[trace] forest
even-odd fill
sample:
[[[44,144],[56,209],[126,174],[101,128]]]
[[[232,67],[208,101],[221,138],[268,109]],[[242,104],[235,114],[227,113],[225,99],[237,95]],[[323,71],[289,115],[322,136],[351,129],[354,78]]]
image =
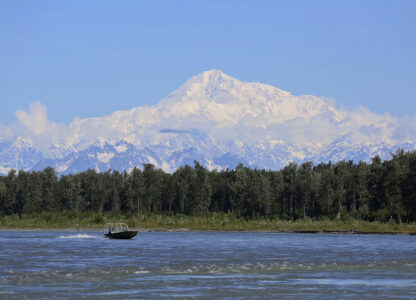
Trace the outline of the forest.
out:
[[[416,218],[416,152],[405,152],[399,149],[390,159],[383,161],[377,156],[372,159],[371,163],[347,161],[323,163],[316,165],[309,161],[301,164],[291,163],[279,171],[247,168],[241,164],[234,169],[218,170],[209,171],[195,160],[194,166],[184,165],[171,174],[156,168],[150,164],[144,164],[142,169],[134,168],[129,172],[120,172],[113,170],[101,173],[91,170],[75,174],[59,175],[51,168],[32,172],[11,170],[8,174],[0,177],[0,216],[31,214],[46,212],[92,212],[97,213],[114,212],[140,214],[154,213],[196,215],[206,212],[231,212],[240,218],[251,219],[260,217],[287,220],[295,220],[306,218],[314,220],[333,219],[347,216],[360,220],[386,222],[414,222]]]

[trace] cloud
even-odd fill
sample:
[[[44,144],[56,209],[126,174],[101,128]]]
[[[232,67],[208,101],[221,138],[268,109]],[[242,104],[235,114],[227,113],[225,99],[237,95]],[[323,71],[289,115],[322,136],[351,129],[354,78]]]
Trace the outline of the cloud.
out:
[[[398,141],[409,142],[414,142],[416,139],[416,115],[412,116],[407,116],[403,117],[399,120],[397,125],[393,133],[393,138]]]
[[[389,143],[392,142],[394,131],[400,120],[387,113],[382,115],[374,113],[364,106],[360,106],[354,110],[344,110],[344,118],[332,124],[335,130],[333,137],[339,137],[348,136],[353,141],[357,143],[378,142],[385,142]]]
[[[48,129],[49,123],[47,116],[47,112],[46,107],[39,102],[32,102],[29,107],[29,112],[21,110],[17,111],[15,114],[20,124],[24,126],[30,130],[37,135],[41,134],[43,132]]]
[[[230,120],[225,126],[226,119],[211,119],[211,115],[199,111],[182,118],[171,113],[167,115],[166,110],[159,110],[159,106],[145,107],[137,107],[129,111],[118,111],[106,116],[86,119],[75,118],[70,124],[56,123],[48,120],[46,107],[39,102],[30,103],[29,110],[20,110],[15,113],[19,123],[11,126],[0,126],[0,138],[23,136],[29,137],[43,149],[47,149],[49,144],[62,145],[69,147],[79,147],[93,142],[100,136],[110,140],[125,139],[139,147],[161,143],[172,143],[168,140],[170,130],[179,133],[197,130],[220,142],[228,140],[238,140],[248,145],[255,144],[266,144],[271,140],[285,141],[297,145],[313,145],[324,146],[341,137],[347,137],[357,143],[378,142],[393,142],[414,141],[416,137],[416,117],[395,118],[388,114],[376,114],[364,107],[359,107],[353,111],[336,109],[331,106],[315,109],[311,115],[303,114],[297,117],[282,120],[279,114],[288,115],[288,111],[282,112],[276,111],[277,117],[271,113],[255,115],[247,113],[240,118],[234,118],[234,114],[228,115]]]
[[[71,140],[73,137],[73,131],[65,124],[52,122],[48,120],[46,107],[40,102],[34,102],[29,105],[28,111],[20,110],[15,113],[18,123],[7,127],[3,130],[0,125],[0,137],[6,136],[6,139],[12,139],[18,137],[26,137],[30,139],[41,149],[47,151],[51,144],[54,145],[72,145]]]
[[[13,135],[12,129],[8,126],[5,126],[0,123],[0,140],[3,139],[10,139]]]

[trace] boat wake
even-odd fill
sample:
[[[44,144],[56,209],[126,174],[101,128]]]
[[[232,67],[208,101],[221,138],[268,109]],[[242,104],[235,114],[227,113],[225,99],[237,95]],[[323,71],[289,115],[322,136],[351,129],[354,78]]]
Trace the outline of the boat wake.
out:
[[[103,237],[95,235],[83,234],[76,234],[74,235],[60,236],[56,238],[65,239],[103,239]]]

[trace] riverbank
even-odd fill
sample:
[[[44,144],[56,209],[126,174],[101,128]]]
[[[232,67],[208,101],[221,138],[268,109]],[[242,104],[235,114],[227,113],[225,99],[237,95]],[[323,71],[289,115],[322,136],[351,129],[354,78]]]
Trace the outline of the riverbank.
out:
[[[111,213],[105,214],[46,213],[37,215],[7,216],[0,217],[0,230],[31,230],[35,229],[78,230],[101,230],[106,223],[119,222],[127,223],[132,228],[137,228],[141,231],[240,231],[263,232],[327,233],[345,233],[390,234],[416,234],[416,223],[397,223],[393,221],[384,223],[378,222],[373,222],[351,219],[320,220],[302,219],[291,221],[269,218],[243,219],[231,214],[208,213],[196,216],[176,215],[161,215],[155,214],[138,216],[131,214],[124,215]]]

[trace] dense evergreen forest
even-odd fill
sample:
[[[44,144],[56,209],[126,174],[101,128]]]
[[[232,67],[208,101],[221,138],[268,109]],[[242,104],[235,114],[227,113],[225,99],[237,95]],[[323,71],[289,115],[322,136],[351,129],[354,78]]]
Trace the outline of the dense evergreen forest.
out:
[[[109,171],[100,173],[90,170],[76,174],[58,176],[52,168],[31,172],[11,170],[6,176],[0,176],[0,215],[23,214],[34,214],[42,212],[97,212],[116,211],[140,214],[146,213],[195,214],[206,212],[232,212],[238,216],[248,218],[265,217],[293,220],[301,218],[320,219],[324,218],[333,219],[345,216],[371,221],[385,221],[410,222],[416,220],[416,152],[405,152],[399,149],[390,160],[381,161],[379,157],[373,158],[371,164],[340,161],[335,164],[330,163],[315,165],[310,161],[299,165],[291,163],[279,171],[251,169],[240,164],[234,170],[208,171],[196,161],[193,167],[186,165],[169,174],[149,164],[144,165],[143,170],[135,168],[130,172]]]

